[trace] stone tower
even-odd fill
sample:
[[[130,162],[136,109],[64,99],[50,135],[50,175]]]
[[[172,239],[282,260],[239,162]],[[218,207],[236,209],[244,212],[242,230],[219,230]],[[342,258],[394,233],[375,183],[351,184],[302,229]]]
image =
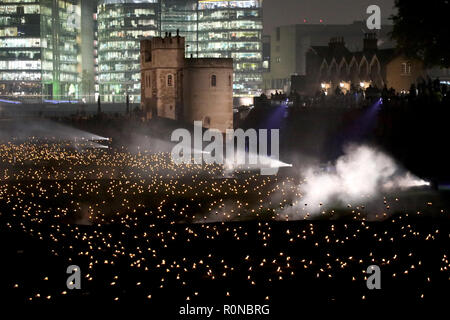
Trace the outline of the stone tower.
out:
[[[178,35],[174,37],[167,33],[164,38],[158,37],[141,41],[141,108],[147,120],[156,117],[167,118],[191,124],[195,121],[202,121],[203,127],[217,129],[222,132],[233,128],[233,112],[232,108],[233,82],[233,60],[226,58],[185,58],[185,39]]]
[[[147,119],[157,116],[176,120],[180,119],[182,113],[183,97],[183,73],[185,49],[185,39],[178,35],[173,37],[169,33],[165,38],[157,37],[150,40],[143,40],[141,43],[141,78],[142,84],[141,89],[141,93],[143,109]]]

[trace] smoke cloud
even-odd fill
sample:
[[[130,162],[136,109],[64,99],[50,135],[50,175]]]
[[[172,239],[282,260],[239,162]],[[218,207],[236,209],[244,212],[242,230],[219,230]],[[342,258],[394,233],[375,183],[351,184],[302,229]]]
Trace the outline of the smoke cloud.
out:
[[[330,165],[325,168],[310,168],[306,171],[304,183],[299,186],[301,192],[303,196],[299,203],[303,206],[307,205],[309,213],[317,213],[324,206],[337,206],[350,204],[364,200],[381,196],[383,192],[406,189],[412,187],[423,186],[430,185],[425,181],[420,179],[412,174],[401,169],[392,158],[380,151],[365,145],[359,146],[353,145],[346,148],[344,155],[337,160],[334,166]]]

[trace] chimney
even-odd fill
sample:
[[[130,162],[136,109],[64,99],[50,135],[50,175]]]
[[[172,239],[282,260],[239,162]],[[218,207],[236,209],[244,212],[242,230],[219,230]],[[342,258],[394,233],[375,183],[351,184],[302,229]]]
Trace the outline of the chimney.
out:
[[[345,46],[344,37],[335,37],[331,38],[329,43],[328,45],[331,50],[334,50],[340,48],[344,48]]]
[[[378,41],[377,36],[375,33],[366,33],[364,38],[364,42],[363,45],[364,51],[377,50],[378,48],[378,44],[377,46]]]
[[[179,37],[179,29],[177,29],[176,32],[177,37]]]

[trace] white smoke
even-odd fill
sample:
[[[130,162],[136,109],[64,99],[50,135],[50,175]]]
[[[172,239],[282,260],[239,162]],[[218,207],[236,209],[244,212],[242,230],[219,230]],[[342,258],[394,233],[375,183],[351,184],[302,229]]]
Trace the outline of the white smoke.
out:
[[[329,166],[325,169],[311,169],[307,170],[304,183],[299,186],[300,190],[303,196],[299,203],[303,205],[307,205],[309,213],[317,213],[321,206],[332,205],[345,205],[380,196],[384,192],[396,189],[403,189],[413,187],[430,185],[426,181],[422,180],[408,172],[404,173],[395,162],[392,158],[385,154],[368,146],[350,146],[346,151],[344,155],[337,160],[335,166]]]

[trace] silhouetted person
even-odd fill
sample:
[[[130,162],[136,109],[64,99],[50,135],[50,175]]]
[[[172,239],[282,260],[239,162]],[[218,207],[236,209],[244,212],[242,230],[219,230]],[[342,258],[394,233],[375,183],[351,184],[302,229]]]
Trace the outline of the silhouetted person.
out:
[[[416,86],[413,84],[411,84],[409,92],[409,96],[412,98],[415,98],[417,96],[416,91]]]
[[[126,97],[126,114],[128,115],[130,112],[130,103],[129,94],[127,94]]]

